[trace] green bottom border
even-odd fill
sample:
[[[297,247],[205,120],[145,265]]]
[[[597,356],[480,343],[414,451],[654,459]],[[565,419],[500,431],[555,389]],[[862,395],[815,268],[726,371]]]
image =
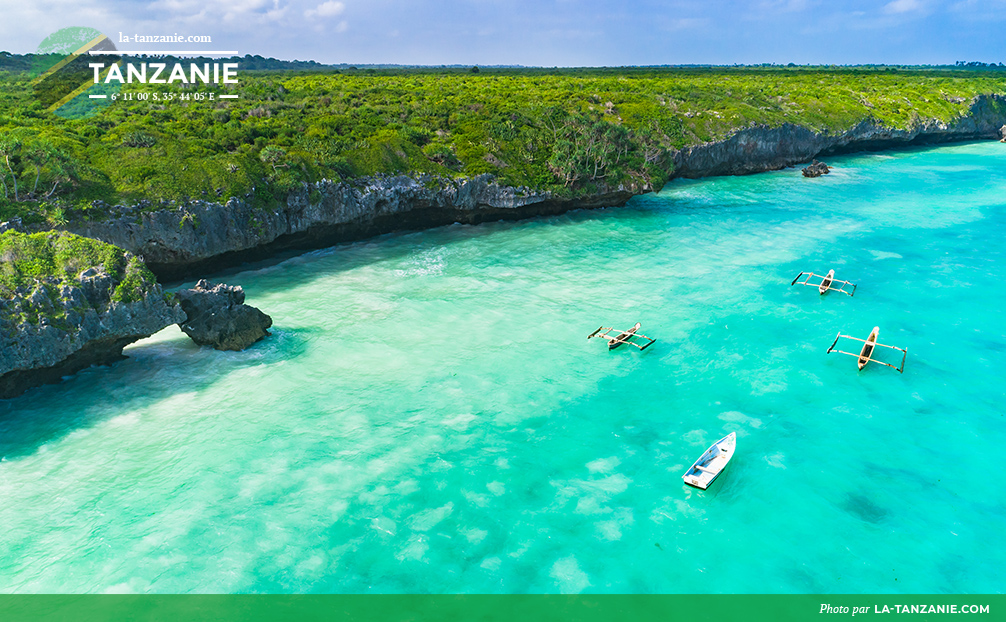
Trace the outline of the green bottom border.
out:
[[[0,620],[7,622],[69,620],[84,622],[112,620],[245,622],[274,620],[321,621],[406,621],[410,622],[460,620],[529,622],[539,620],[609,621],[613,620],[701,622],[763,621],[779,622],[852,618],[876,620],[928,620],[945,619],[1006,620],[1006,595],[610,595],[586,596],[525,595],[81,595],[0,595]]]

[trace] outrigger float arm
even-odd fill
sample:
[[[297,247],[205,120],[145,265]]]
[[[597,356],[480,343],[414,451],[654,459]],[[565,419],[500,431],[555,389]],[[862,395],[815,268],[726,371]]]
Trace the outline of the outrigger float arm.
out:
[[[872,346],[879,347],[883,347],[903,352],[903,359],[900,367],[870,357],[866,357],[866,362],[875,362],[896,369],[899,373],[903,373],[905,363],[907,356],[907,349],[897,347],[879,343],[873,342]],[[826,353],[836,352],[860,358],[862,358],[861,354],[852,353],[834,349],[838,339],[843,337],[865,343],[867,340],[854,337],[847,335],[842,335],[839,331],[838,335]]]
[[[629,341],[623,342],[638,347],[641,352],[657,341],[643,335],[639,335],[641,338],[650,340],[646,344],[641,346],[633,342]]]

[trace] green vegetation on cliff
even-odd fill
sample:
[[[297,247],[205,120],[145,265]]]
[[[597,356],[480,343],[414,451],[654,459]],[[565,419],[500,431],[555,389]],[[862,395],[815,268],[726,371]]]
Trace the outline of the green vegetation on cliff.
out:
[[[53,324],[62,318],[65,311],[60,297],[64,285],[79,286],[81,273],[94,268],[93,275],[109,279],[112,301],[129,303],[141,300],[156,284],[156,279],[141,260],[112,245],[64,232],[49,232],[30,234],[8,231],[0,235],[0,300],[20,299],[21,303],[15,307],[0,305],[0,315],[7,316],[15,313],[14,324],[27,321],[35,325],[44,316]]]
[[[108,203],[220,200],[251,193],[265,207],[304,183],[322,179],[347,180],[375,174],[424,173],[450,177],[492,173],[503,184],[548,189],[565,194],[587,193],[620,185],[661,185],[672,171],[670,150],[721,138],[752,125],[798,124],[819,131],[840,132],[871,119],[892,128],[908,129],[927,120],[950,122],[967,113],[974,96],[1006,93],[1002,72],[864,69],[629,69],[581,70],[388,70],[265,73],[241,71],[235,100],[195,101],[198,91],[163,85],[127,85],[121,92],[158,92],[160,101],[114,101],[87,119],[61,119],[45,112],[33,98],[27,73],[0,73],[0,221],[16,216],[57,225],[71,218],[103,216],[90,202],[99,199]]]

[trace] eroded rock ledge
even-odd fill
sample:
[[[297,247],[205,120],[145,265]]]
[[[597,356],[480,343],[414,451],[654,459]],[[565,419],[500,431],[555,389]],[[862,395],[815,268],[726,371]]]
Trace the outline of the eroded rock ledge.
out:
[[[809,178],[814,178],[829,174],[831,168],[827,164],[814,159],[810,165],[801,170],[803,176]]]
[[[849,152],[887,149],[918,145],[970,140],[999,138],[999,130],[1006,122],[1006,98],[998,94],[975,97],[967,114],[950,122],[931,119],[919,119],[908,129],[888,128],[873,119],[865,119],[846,131],[838,133],[816,132],[798,125],[787,124],[777,127],[757,126],[741,130],[724,140],[684,148],[674,155],[674,176],[692,178],[711,176],[747,174],[780,169],[811,161],[817,157]]]
[[[269,210],[256,207],[251,200],[232,198],[226,204],[198,201],[171,209],[148,210],[126,207],[117,208],[119,216],[105,221],[72,223],[66,228],[74,233],[108,242],[142,256],[152,271],[163,281],[202,276],[242,262],[264,258],[284,250],[322,248],[340,242],[357,240],[394,231],[423,229],[456,223],[472,224],[558,214],[577,208],[620,206],[635,195],[653,190],[648,186],[620,186],[589,197],[573,199],[528,189],[497,185],[489,174],[469,179],[450,179],[422,175],[374,178],[361,186],[325,181],[304,185],[300,191],[291,194],[283,206]]]

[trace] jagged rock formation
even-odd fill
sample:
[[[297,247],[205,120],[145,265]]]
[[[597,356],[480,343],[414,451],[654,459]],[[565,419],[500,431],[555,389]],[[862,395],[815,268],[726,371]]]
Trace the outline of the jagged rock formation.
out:
[[[167,303],[160,287],[138,261],[126,254],[122,256],[126,266],[93,266],[81,271],[77,277],[69,279],[48,275],[28,285],[22,285],[0,298],[0,400],[13,397],[34,386],[55,382],[88,366],[108,364],[122,358],[122,351],[125,346],[184,319],[184,314],[179,306]],[[4,263],[14,263],[4,256]],[[5,236],[22,235],[8,232]]]
[[[814,159],[810,165],[802,169],[802,173],[804,177],[813,178],[830,173],[830,167],[826,164],[815,159]]]
[[[250,199],[231,198],[225,205],[199,201],[175,208],[150,211],[119,208],[121,215],[106,221],[70,223],[67,228],[75,233],[109,242],[143,257],[148,266],[162,281],[187,277],[269,256],[281,250],[320,248],[344,241],[351,241],[395,231],[424,229],[458,222],[468,224],[558,214],[572,209],[623,205],[632,196],[653,190],[648,186],[631,187],[621,186],[584,198],[557,197],[553,193],[496,185],[489,174],[469,179],[450,179],[423,175],[369,179],[362,187],[325,181],[309,185],[290,195],[285,204],[273,209],[257,208]]]
[[[245,296],[242,287],[223,284],[214,284],[201,279],[194,288],[179,291],[177,295],[187,318],[178,326],[199,345],[209,345],[219,350],[242,350],[270,334],[267,329],[272,325],[272,319],[257,308],[244,304]]]
[[[1003,125],[1000,129],[999,131],[1001,138],[1000,142],[1002,142],[1006,143],[1006,125]]]

